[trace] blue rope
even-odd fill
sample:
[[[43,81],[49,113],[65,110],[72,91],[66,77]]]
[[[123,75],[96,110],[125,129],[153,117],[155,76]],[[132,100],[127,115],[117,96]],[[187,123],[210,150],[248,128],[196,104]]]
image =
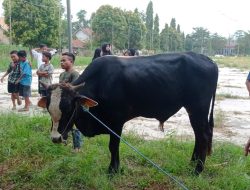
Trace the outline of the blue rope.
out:
[[[111,132],[113,134],[121,140],[132,149],[138,154],[150,163],[159,170],[170,178],[183,189],[186,190],[188,190],[188,188],[183,184],[175,177],[173,176],[168,172],[164,170],[159,166],[152,161],[147,157],[144,155],[138,150],[130,144],[120,136],[117,134],[111,129],[100,120],[94,115],[89,111],[89,109],[83,106],[82,106],[84,111],[88,113],[95,119]]]

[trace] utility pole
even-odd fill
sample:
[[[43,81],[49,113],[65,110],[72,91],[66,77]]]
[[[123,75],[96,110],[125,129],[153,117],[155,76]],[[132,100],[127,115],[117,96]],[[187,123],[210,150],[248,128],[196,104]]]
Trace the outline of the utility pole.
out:
[[[71,11],[70,0],[67,0],[67,13],[68,29],[68,41],[69,51],[70,53],[74,52],[72,50],[72,28],[71,15]]]
[[[58,5],[58,14],[59,12],[58,19],[59,17],[58,22],[59,20],[58,25],[58,40],[59,52],[62,53],[62,47],[61,43],[62,45],[61,40],[61,7],[59,2]]]
[[[130,46],[130,26],[128,26],[128,47],[127,47],[129,50]]]
[[[10,14],[9,19],[9,30],[10,34],[9,35],[10,39],[9,43],[12,44],[12,21],[11,14],[12,16],[11,4],[11,0],[9,0],[9,16]]]

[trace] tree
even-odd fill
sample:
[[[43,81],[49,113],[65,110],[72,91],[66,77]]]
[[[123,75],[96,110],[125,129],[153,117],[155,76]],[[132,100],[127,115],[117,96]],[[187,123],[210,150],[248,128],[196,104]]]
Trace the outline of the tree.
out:
[[[34,1],[4,0],[3,5],[5,19],[5,23],[10,26],[10,21],[9,19],[11,14],[11,35],[9,31],[7,35],[11,36],[14,43],[32,47],[36,46],[40,43],[45,43],[50,46],[58,47],[60,34],[59,24],[59,20],[61,20],[61,14],[63,10],[60,0],[41,0],[39,4],[35,3],[38,1]]]
[[[250,55],[250,31],[246,32],[245,33],[245,44],[244,42],[245,46],[245,55]]]
[[[153,5],[152,1],[150,1],[147,7],[146,14],[146,30],[147,28],[146,37],[146,48],[148,49],[152,49],[152,45],[153,39],[152,40],[153,34]]]
[[[128,29],[127,24],[124,12],[121,9],[117,8],[113,8],[113,7],[109,5],[105,5],[100,7],[99,8],[96,12],[92,18],[92,29],[94,32],[94,39],[98,45],[98,43],[100,44],[104,42],[108,42],[112,43],[115,47],[119,49],[123,49],[126,48],[125,45],[127,41],[127,27]]]
[[[144,24],[140,16],[140,14],[136,9],[134,12],[128,11],[129,12],[125,12],[126,16],[128,35],[127,42],[125,46],[128,48],[132,48],[141,49],[143,46],[143,41],[146,29]]]
[[[183,51],[184,47],[182,46],[184,46],[183,43],[184,45],[183,35],[180,30],[180,26],[179,24],[176,28],[176,22],[175,18],[172,18],[170,24],[170,26],[168,30],[169,42],[169,51],[174,52],[179,51]]]
[[[247,45],[246,41],[247,43],[246,35],[247,33],[245,31],[241,30],[237,30],[234,34],[234,38],[236,39],[237,45],[237,55],[241,55],[239,54],[243,55],[246,54],[246,43]]]
[[[159,27],[159,18],[157,13],[154,20],[153,35],[153,49],[155,50],[159,50],[160,48],[160,42]]]
[[[72,23],[72,28],[74,33],[75,32],[79,30],[79,29],[89,27],[89,20],[86,19],[86,13],[88,13],[84,10],[80,10],[76,15],[77,15],[77,21]]]
[[[195,31],[193,32],[192,33],[190,36],[193,42],[192,43],[192,50],[198,53],[201,53],[206,54],[208,49],[209,42],[210,36],[210,34],[208,30],[202,27],[197,27],[192,29]]]
[[[220,54],[223,52],[221,52],[224,47],[226,46],[227,40],[227,39],[221,36],[220,36],[216,33],[212,34],[210,37],[211,47],[211,51],[208,53],[211,55]]]
[[[184,45],[185,51],[193,51],[193,43],[194,45],[193,40],[191,34],[187,34],[189,35],[186,35],[185,40],[185,47]]]
[[[172,18],[170,23],[170,27],[176,30],[176,22],[175,18]]]
[[[88,21],[86,18],[86,16],[87,12],[85,10],[81,10],[76,14],[77,16],[79,25],[82,27],[88,27],[89,22]]]
[[[169,28],[168,24],[165,24],[165,26],[163,30],[161,31],[160,36],[160,49],[165,52],[168,52],[169,50],[169,33],[168,35]]]

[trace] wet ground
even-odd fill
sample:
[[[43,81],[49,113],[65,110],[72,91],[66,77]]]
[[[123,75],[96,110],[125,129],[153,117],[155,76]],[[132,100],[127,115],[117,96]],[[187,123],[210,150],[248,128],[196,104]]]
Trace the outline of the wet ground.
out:
[[[222,141],[231,142],[242,146],[250,136],[250,100],[245,86],[245,82],[248,71],[243,71],[238,69],[220,68],[219,71],[219,79],[217,93],[218,94],[215,106],[215,121],[218,125],[214,129],[214,141]],[[193,131],[189,122],[189,120],[185,110],[181,108],[181,110],[164,123],[164,132],[161,132],[158,128],[158,123],[155,119],[141,118],[143,117],[136,118],[126,123],[123,131],[136,133],[147,139],[156,139],[167,138],[170,136],[175,136],[181,139],[187,139],[194,138]],[[37,91],[37,77],[34,70],[33,72],[32,93],[31,102],[32,100],[33,105],[29,112],[21,113],[11,110],[12,106],[10,96],[7,92],[7,76],[4,83],[0,83],[0,112],[16,112],[21,115],[22,114],[28,115],[37,114],[41,114],[42,109],[38,108],[36,105],[39,98]],[[59,69],[55,71],[53,82],[58,82],[58,76],[63,71]],[[1,77],[4,73],[0,73]],[[21,108],[22,106],[17,107]]]

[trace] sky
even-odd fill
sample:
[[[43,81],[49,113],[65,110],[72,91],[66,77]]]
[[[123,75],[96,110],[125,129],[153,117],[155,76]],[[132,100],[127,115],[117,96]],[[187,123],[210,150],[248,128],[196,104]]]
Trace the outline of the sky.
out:
[[[171,19],[174,18],[176,19],[176,24],[180,25],[181,29],[185,34],[189,34],[193,32],[193,27],[202,27],[207,29],[212,33],[217,33],[222,36],[227,37],[234,34],[235,31],[238,30],[250,31],[250,0],[239,0],[235,1],[223,0],[152,0],[153,4],[154,17],[158,13],[160,25],[160,29],[164,28],[165,24],[170,24]],[[73,20],[77,19],[76,14],[78,12],[81,10],[85,10],[87,13],[87,19],[89,19],[92,13],[97,11],[98,8],[102,5],[110,5],[113,7],[118,7],[124,10],[132,10],[132,11],[136,8],[140,11],[146,12],[147,6],[150,0],[70,0],[71,4],[71,12],[73,16]],[[63,6],[67,7],[66,6],[66,0],[62,0]],[[0,9],[0,14],[3,15],[3,10]],[[3,0],[0,0],[1,7]]]

